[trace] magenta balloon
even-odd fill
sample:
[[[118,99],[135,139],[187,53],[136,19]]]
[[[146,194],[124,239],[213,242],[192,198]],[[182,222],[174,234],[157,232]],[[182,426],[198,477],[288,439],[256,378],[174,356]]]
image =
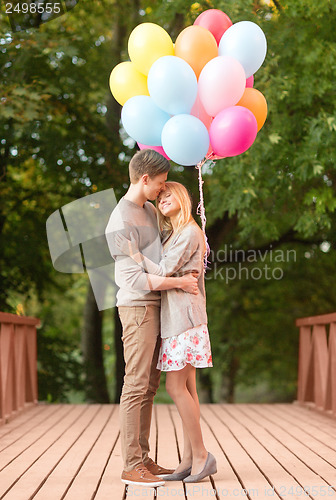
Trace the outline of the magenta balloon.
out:
[[[246,79],[246,88],[253,88],[254,82],[254,77],[252,74],[250,77]]]
[[[220,10],[216,9],[208,9],[200,14],[195,20],[194,25],[198,25],[204,27],[212,33],[216,40],[218,45],[222,36],[227,29],[233,24],[229,17],[225,13]]]
[[[245,152],[253,143],[256,137],[258,129],[257,120],[250,110],[241,106],[231,106],[221,111],[214,119],[210,127],[209,135],[214,154],[223,157],[230,157],[239,155]]]
[[[162,146],[155,146],[145,145],[138,142],[137,144],[138,144],[140,150],[145,149],[151,149],[159,153],[163,156],[168,160],[170,160],[170,159],[165,152]]]
[[[229,56],[218,56],[209,61],[204,67],[200,75],[198,84],[199,92],[199,96],[206,112],[210,116],[215,116],[223,109],[238,103],[242,96],[245,90],[246,82],[245,72],[242,65],[235,59]]]

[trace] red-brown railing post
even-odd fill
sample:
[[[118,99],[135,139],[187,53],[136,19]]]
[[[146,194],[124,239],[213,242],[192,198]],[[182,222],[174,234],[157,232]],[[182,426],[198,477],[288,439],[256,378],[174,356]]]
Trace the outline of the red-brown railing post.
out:
[[[325,410],[331,410],[336,416],[336,323],[331,323],[330,327],[329,336],[328,349],[329,353],[328,368],[327,382],[325,402]]]
[[[38,319],[29,317],[19,316],[7,313],[0,313],[0,423],[6,422],[14,413],[23,409],[30,404],[36,404],[38,396],[37,389],[37,359],[36,336],[36,327],[40,322]]]
[[[326,330],[324,325],[314,325],[313,329],[312,340],[313,367],[314,373],[314,383],[313,387],[314,393],[314,401],[317,407],[324,410],[324,405],[327,381],[328,359],[328,352]]]
[[[331,412],[336,417],[336,313],[297,319],[296,324],[300,329],[299,357],[298,370],[298,385],[297,398],[299,403],[303,404],[308,403],[312,404],[318,409]],[[329,325],[329,335],[326,326]]]
[[[298,401],[303,402],[307,399],[313,398],[313,394],[307,394],[307,384],[309,365],[309,361],[311,354],[311,328],[307,326],[300,327],[299,350],[298,375],[298,386],[297,397]]]

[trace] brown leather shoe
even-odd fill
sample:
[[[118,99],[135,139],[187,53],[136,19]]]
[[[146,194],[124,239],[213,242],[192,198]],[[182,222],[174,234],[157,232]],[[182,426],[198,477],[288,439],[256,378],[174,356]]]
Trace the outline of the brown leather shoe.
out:
[[[140,486],[151,487],[164,486],[165,482],[154,475],[142,464],[137,466],[129,472],[123,470],[121,477],[121,481],[126,484],[132,484]]]
[[[163,467],[162,467],[156,463],[150,458],[148,457],[147,462],[146,460],[145,466],[149,471],[149,472],[158,477],[171,474],[174,472],[174,469],[167,469]]]

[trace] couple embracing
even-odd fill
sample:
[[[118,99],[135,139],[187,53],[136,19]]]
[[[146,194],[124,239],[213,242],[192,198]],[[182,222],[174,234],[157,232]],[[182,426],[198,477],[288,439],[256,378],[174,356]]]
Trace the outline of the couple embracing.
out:
[[[193,218],[191,212],[191,199],[187,190],[181,183],[165,181],[171,164],[161,155],[149,148],[135,153],[129,164],[130,186],[112,213],[106,229],[106,236],[111,254],[115,260],[115,280],[119,288],[117,295],[117,307],[123,330],[122,338],[125,362],[125,373],[120,405],[121,446],[124,465],[121,480],[126,484],[155,487],[163,485],[165,481],[182,480],[186,483],[197,482],[217,471],[215,457],[205,449],[200,424],[200,411],[196,385],[196,368],[212,367],[211,350],[207,322],[203,261],[206,250],[204,234]],[[176,405],[183,424],[184,448],[181,463],[174,469],[165,469],[149,458],[149,438],[154,396],[159,386],[161,370],[166,372],[166,389]],[[156,208],[149,200],[156,201]]]

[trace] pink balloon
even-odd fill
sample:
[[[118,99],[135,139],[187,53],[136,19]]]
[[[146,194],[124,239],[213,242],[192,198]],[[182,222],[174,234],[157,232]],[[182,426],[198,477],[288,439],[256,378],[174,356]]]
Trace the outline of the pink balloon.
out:
[[[254,77],[252,74],[250,77],[246,79],[246,88],[253,88],[254,82]]]
[[[201,101],[199,96],[199,92],[198,92],[196,100],[192,109],[191,110],[190,114],[200,119],[204,124],[208,130],[211,124],[213,118],[207,114]]]
[[[159,153],[163,156],[168,160],[170,160],[170,159],[165,152],[162,146],[155,146],[145,145],[138,142],[139,143],[137,143],[140,149],[140,150],[145,149],[151,149]]]
[[[218,56],[208,62],[204,67],[199,78],[199,95],[202,103],[207,114],[211,116],[216,116],[223,109],[238,103],[244,93],[246,82],[245,72],[242,65],[235,59],[229,56]]]
[[[220,10],[216,9],[208,9],[200,14],[195,20],[194,25],[198,25],[203,27],[211,32],[215,38],[218,45],[221,38],[225,31],[233,24],[229,17],[225,13]]]
[[[239,155],[245,152],[253,143],[257,134],[258,127],[256,118],[250,110],[241,106],[232,106],[221,111],[214,119],[210,127],[209,135],[214,154],[223,157],[230,157]]]

